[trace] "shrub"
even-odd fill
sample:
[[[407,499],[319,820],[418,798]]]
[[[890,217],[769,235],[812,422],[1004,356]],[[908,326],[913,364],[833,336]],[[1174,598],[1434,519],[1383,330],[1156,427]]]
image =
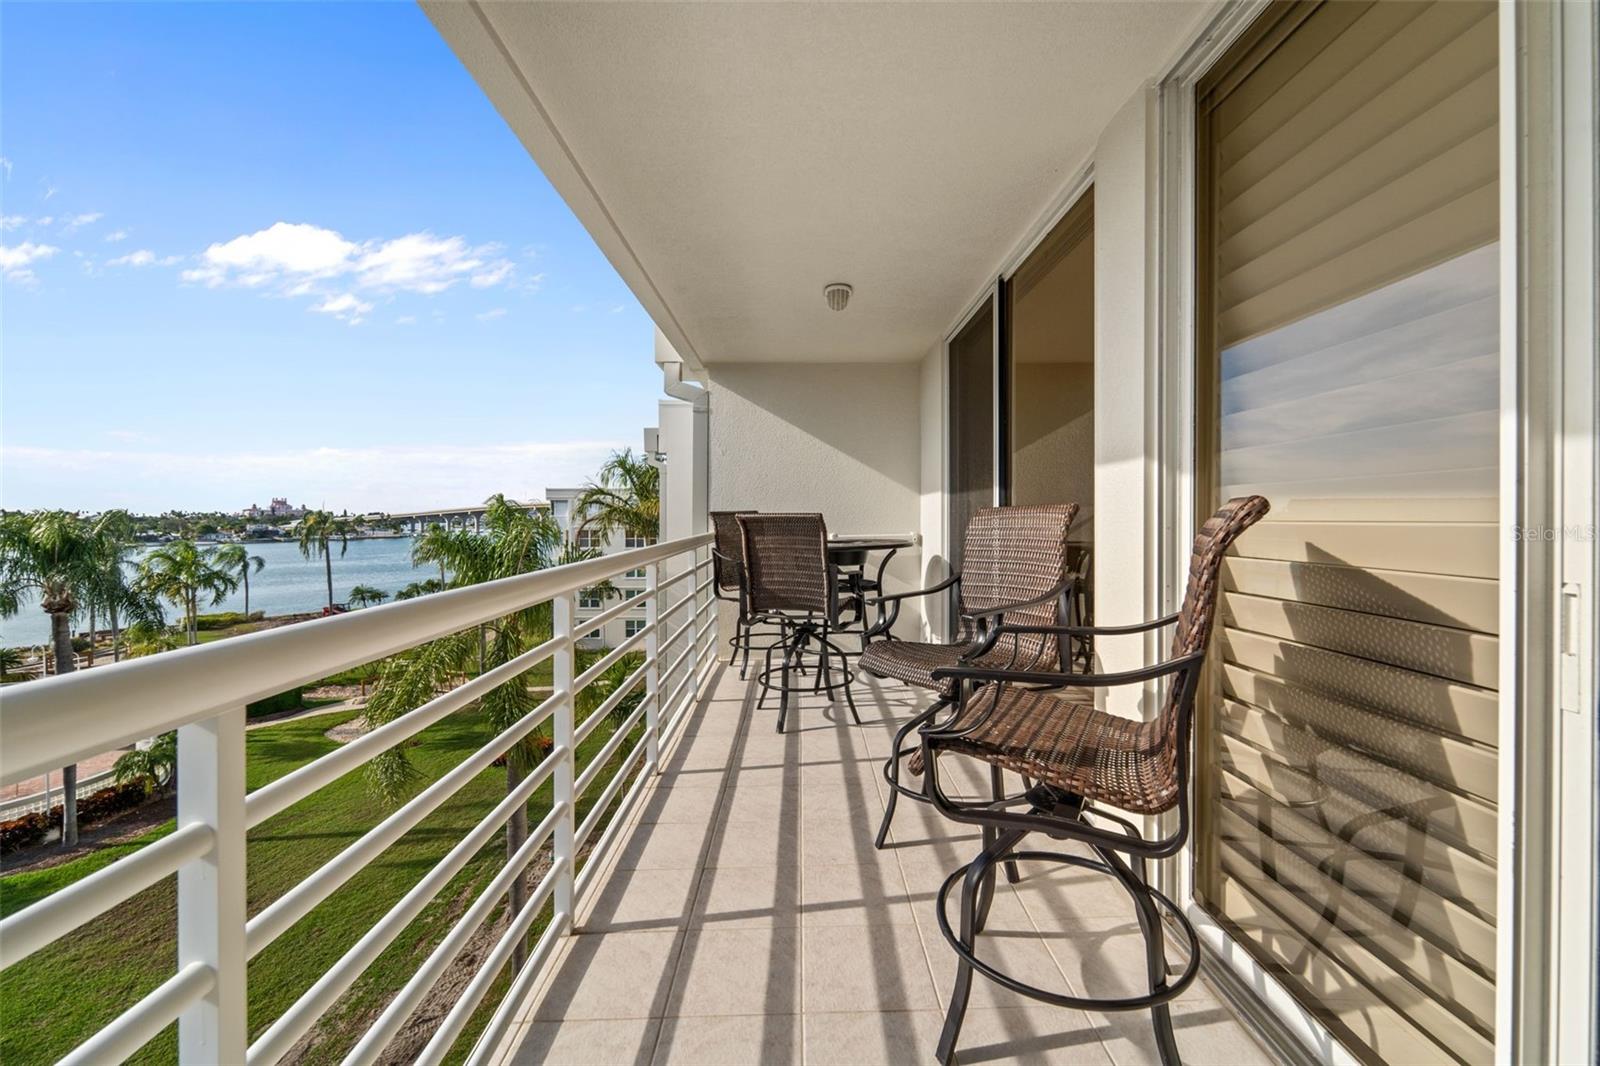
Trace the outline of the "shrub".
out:
[[[247,615],[241,612],[223,612],[197,615],[195,622],[197,630],[204,631],[220,630],[251,622],[262,621],[265,616],[263,611],[254,611]]]
[[[102,820],[114,814],[140,806],[148,796],[142,780],[108,787],[82,797],[77,801],[79,825],[85,825]],[[48,813],[34,812],[0,823],[0,853],[7,854],[33,845],[43,840],[49,829],[59,828],[62,822],[62,807],[57,803]]]
[[[33,845],[44,839],[50,825],[43,813],[33,812],[0,823],[0,854],[8,854]]]
[[[275,714],[300,708],[303,701],[303,686],[292,689],[246,705],[247,718]]]

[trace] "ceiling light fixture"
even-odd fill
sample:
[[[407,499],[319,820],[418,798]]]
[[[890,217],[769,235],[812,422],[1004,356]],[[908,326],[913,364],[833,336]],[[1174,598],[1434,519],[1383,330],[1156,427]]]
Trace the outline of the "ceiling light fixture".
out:
[[[824,295],[830,309],[837,312],[845,309],[853,292],[852,288],[848,283],[829,283],[824,288]]]

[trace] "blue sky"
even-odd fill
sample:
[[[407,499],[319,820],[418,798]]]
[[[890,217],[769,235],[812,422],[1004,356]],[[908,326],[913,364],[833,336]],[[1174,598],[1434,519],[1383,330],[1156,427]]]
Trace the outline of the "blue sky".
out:
[[[660,396],[649,319],[419,9],[412,3],[0,4],[0,268],[1,506],[13,507],[234,509],[278,495],[331,508],[400,510],[476,500],[495,490],[521,497],[588,476],[611,448],[637,444]]]

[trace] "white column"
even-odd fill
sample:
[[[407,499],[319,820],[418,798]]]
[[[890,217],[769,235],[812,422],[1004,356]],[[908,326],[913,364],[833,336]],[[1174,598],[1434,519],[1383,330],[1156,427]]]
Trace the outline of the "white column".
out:
[[[217,978],[210,992],[179,1017],[179,1060],[181,1064],[243,1063],[247,1046],[245,930],[246,912],[245,710],[242,706],[212,719],[179,729],[177,827],[199,822],[212,826],[216,842],[210,854],[179,869],[177,889],[178,971],[195,962],[211,967]]]
[[[574,679],[574,645],[572,634],[575,617],[575,600],[573,594],[567,592],[553,600],[554,636],[561,641],[553,658],[553,684],[558,700],[553,715],[553,743],[567,752],[557,765],[553,775],[554,803],[567,805],[565,812],[559,819],[553,834],[553,861],[564,864],[553,893],[555,913],[571,919],[574,914],[575,816],[574,784],[575,780],[574,695],[571,691]]]

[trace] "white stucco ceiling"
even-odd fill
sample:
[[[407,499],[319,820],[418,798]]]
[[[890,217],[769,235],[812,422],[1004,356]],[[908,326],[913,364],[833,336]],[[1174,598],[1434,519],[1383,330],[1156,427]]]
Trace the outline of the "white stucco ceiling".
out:
[[[1082,167],[1107,120],[1171,55],[1206,8],[1195,3],[913,4],[480,3],[426,0],[429,15],[667,335],[695,365],[737,360],[894,361],[923,356]],[[836,279],[856,288],[847,311],[830,312],[821,292]]]

